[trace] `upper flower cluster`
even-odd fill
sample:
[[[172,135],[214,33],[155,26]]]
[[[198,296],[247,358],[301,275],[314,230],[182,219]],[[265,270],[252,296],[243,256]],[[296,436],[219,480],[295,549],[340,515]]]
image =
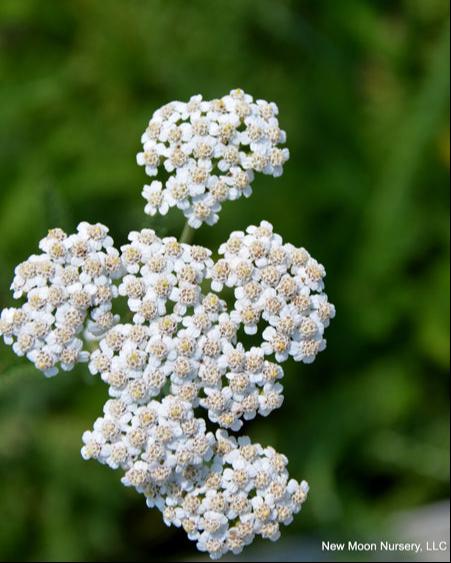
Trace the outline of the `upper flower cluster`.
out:
[[[218,214],[224,201],[251,196],[255,171],[278,177],[283,173],[283,166],[289,157],[288,149],[278,147],[286,141],[285,132],[280,129],[277,117],[278,111],[276,104],[260,100],[254,101],[252,97],[241,90],[234,90],[219,100],[205,101],[200,95],[192,97],[189,102],[171,102],[155,112],[142,138],[143,151],[137,154],[137,164],[144,166],[147,174],[153,177],[163,168],[168,176],[166,181],[155,180],[144,187],[143,195],[147,202],[145,212],[151,216],[157,213],[166,214],[171,207],[177,207],[183,211],[191,227],[198,228],[204,223],[211,225],[218,221]]]

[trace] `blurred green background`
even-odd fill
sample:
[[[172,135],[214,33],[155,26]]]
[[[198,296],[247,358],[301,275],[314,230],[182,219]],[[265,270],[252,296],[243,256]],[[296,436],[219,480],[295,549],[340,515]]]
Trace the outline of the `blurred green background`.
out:
[[[302,515],[284,533],[285,541],[317,546],[319,539],[378,539],[394,534],[393,520],[400,511],[412,511],[449,497],[448,371],[449,367],[449,190],[449,4],[447,0],[314,0],[211,0],[88,1],[1,0],[0,11],[0,308],[13,303],[8,290],[14,266],[32,253],[49,226],[59,226],[72,231],[81,220],[102,221],[110,227],[118,245],[124,243],[129,230],[151,225],[161,234],[180,234],[184,217],[174,210],[166,220],[145,218],[140,191],[147,178],[135,162],[140,136],[152,112],[165,102],[201,93],[207,98],[221,96],[236,87],[278,103],[292,156],[283,179],[257,177],[253,198],[225,205],[218,226],[202,228],[195,241],[216,248],[229,232],[267,218],[288,241],[305,247],[328,268],[327,290],[339,313],[328,332],[329,346],[313,366],[290,366],[285,379],[286,401],[281,411],[248,427],[251,437],[288,454],[292,476],[309,479],[313,491]],[[180,533],[164,526],[158,512],[147,510],[142,498],[121,486],[118,474],[93,462],[82,462],[79,453],[82,433],[99,414],[106,388],[81,370],[48,381],[0,345],[0,560],[127,561],[196,560],[194,548]]]

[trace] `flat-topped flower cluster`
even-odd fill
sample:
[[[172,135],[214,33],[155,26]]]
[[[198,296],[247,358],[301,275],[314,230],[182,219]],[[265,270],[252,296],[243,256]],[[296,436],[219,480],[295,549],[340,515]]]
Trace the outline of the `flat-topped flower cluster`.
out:
[[[49,378],[82,362],[109,387],[103,413],[83,435],[82,455],[122,472],[122,482],[143,494],[149,507],[158,507],[166,524],[183,528],[200,550],[217,559],[228,552],[237,554],[257,536],[275,541],[280,537],[280,526],[289,524],[307,497],[308,485],[289,478],[286,457],[245,437],[232,435],[258,415],[267,416],[283,404],[282,363],[288,359],[310,364],[325,347],[324,333],[336,311],[324,292],[325,269],[306,250],[284,242],[266,220],[257,225],[231,233],[215,261],[209,249],[180,242],[174,237],[160,238],[153,229],[130,232],[128,243],[117,251],[105,225],[81,223],[73,236],[54,228],[39,244],[40,252],[18,266],[12,284],[13,298],[23,301],[21,307],[4,309],[0,316],[0,335],[16,354],[26,357]],[[199,226],[196,204],[209,206],[216,187],[223,182],[228,194],[237,194],[232,179],[238,174],[244,174],[249,185],[253,170],[278,175],[288,154],[275,146],[285,140],[276,120],[276,105],[258,101],[237,90],[228,96],[208,103],[196,96],[187,104],[175,102],[156,112],[145,135],[145,152],[138,157],[150,175],[156,173],[161,161],[170,175],[164,190],[153,183],[148,189],[150,211],[164,212],[175,186],[186,185],[188,195],[176,204],[186,211],[190,225]],[[129,313],[125,319],[115,313],[115,299],[125,298]],[[204,170],[206,180],[193,191],[193,173]],[[253,336],[253,346],[244,347],[241,335]]]
[[[15,353],[20,356],[26,356],[47,376],[57,375],[58,366],[67,371],[72,369],[76,363],[89,360],[89,353],[83,349],[81,334],[84,330],[86,338],[93,339],[109,330],[117,320],[112,312],[112,301],[117,295],[117,288],[113,281],[122,275],[122,263],[117,250],[113,248],[113,240],[108,235],[108,229],[102,225],[92,225],[81,223],[76,234],[69,236],[61,229],[50,230],[47,237],[40,242],[39,246],[42,253],[31,257],[16,268],[12,289],[15,299],[26,298],[25,304],[19,308],[8,308],[3,310],[0,317],[0,333],[7,344],[12,345]]]
[[[202,96],[194,96],[187,102],[171,102],[156,111],[142,137],[143,151],[137,154],[137,164],[144,166],[147,174],[152,177],[157,175],[163,168],[169,176],[166,181],[155,180],[143,188],[143,196],[146,200],[145,212],[151,216],[157,213],[166,214],[170,208],[176,207],[183,211],[191,227],[198,228],[204,223],[211,225],[217,222],[223,202],[251,196],[252,192],[251,186],[256,172],[277,177],[283,173],[283,166],[289,157],[288,149],[278,147],[286,142],[286,133],[279,128],[277,105],[263,100],[254,101],[252,97],[240,90],[234,90],[222,98],[210,101],[203,100]]]

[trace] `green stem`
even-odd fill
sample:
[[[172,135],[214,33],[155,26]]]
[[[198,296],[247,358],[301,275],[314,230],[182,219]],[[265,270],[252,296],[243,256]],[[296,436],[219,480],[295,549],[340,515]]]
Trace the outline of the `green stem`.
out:
[[[194,229],[191,228],[187,222],[184,227],[183,231],[180,238],[180,243],[190,244],[193,238],[194,234]]]

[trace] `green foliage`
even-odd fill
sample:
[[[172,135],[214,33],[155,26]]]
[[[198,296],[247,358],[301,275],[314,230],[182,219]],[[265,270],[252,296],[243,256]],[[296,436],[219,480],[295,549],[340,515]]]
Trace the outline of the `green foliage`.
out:
[[[180,234],[184,219],[176,212],[163,221],[146,219],[139,191],[146,179],[134,161],[141,133],[153,110],[170,99],[186,99],[196,92],[215,98],[238,86],[255,95],[278,102],[292,157],[281,180],[258,177],[253,198],[226,205],[217,228],[197,232],[195,241],[215,248],[230,232],[266,218],[285,239],[304,246],[328,268],[327,290],[339,313],[328,333],[329,347],[312,366],[291,366],[286,377],[286,400],[282,411],[249,427],[251,436],[288,454],[292,475],[309,479],[313,491],[304,513],[285,534],[304,532],[327,537],[381,537],[395,512],[446,497],[448,488],[449,249],[448,1],[444,0],[343,0],[339,2],[280,0],[182,0],[45,2],[41,0],[2,0],[0,7],[0,307],[11,304],[8,288],[14,266],[31,254],[48,227],[57,225],[72,231],[80,220],[100,221],[109,225],[117,243],[122,245],[129,230],[151,225],[161,234]],[[121,487],[117,473],[79,458],[80,436],[98,415],[106,388],[80,371],[48,381],[2,346],[0,350],[0,560],[168,560],[188,551],[188,542],[161,523],[158,512],[146,510],[142,498]]]

